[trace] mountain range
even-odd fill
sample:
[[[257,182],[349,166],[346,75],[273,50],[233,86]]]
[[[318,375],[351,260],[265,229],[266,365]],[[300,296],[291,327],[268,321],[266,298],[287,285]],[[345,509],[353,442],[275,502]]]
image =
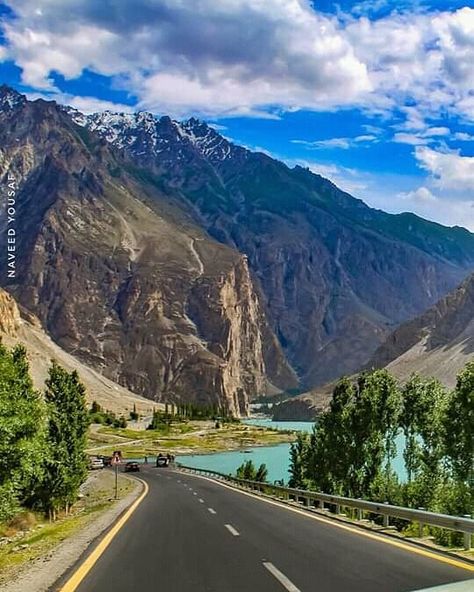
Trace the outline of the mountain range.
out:
[[[237,416],[247,412],[249,399],[261,394],[313,388],[366,365],[394,328],[422,313],[457,286],[474,268],[474,235],[461,227],[448,228],[409,214],[392,215],[371,208],[304,167],[291,168],[265,154],[239,147],[205,123],[193,118],[183,122],[146,113],[127,114],[106,112],[89,115],[42,99],[32,101],[6,86],[0,88],[0,179],[12,174],[17,185],[17,277],[0,280],[21,306],[35,314],[54,341],[85,364],[128,389],[153,400],[191,401],[218,404]],[[6,262],[6,211],[0,212],[2,269]]]

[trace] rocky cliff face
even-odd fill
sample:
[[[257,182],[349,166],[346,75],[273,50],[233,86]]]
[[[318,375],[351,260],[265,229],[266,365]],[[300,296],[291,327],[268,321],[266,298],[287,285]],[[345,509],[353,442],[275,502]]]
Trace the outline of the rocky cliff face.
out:
[[[12,174],[17,185],[17,278],[1,278],[22,305],[35,313],[58,344],[110,378],[152,399],[219,404],[235,414],[245,413],[250,396],[296,386],[312,387],[361,368],[394,327],[425,310],[461,281],[474,266],[474,235],[461,228],[446,228],[408,214],[395,216],[374,210],[335,187],[332,183],[299,167],[292,169],[265,155],[232,144],[207,125],[195,119],[180,123],[145,113],[130,115],[107,112],[90,116],[42,100],[30,102],[5,87],[0,90],[0,177]],[[6,226],[5,209],[1,209],[0,225]],[[1,244],[0,257],[6,257],[5,244]]]
[[[56,360],[70,372],[76,370],[86,388],[86,395],[89,405],[95,400],[106,409],[127,417],[134,408],[141,414],[149,417],[155,408],[161,406],[135,394],[106,378],[98,372],[83,364],[77,359],[63,350],[46,334],[37,318],[26,310],[20,308],[13,297],[7,292],[0,288],[0,336],[2,343],[8,347],[13,347],[19,344],[26,346],[30,368],[30,372],[35,387],[40,390],[44,389],[45,383],[52,359]]]
[[[270,347],[262,341],[271,332],[242,254],[212,239],[181,211],[173,207],[159,187],[100,138],[75,124],[64,110],[53,103],[15,101],[13,107],[0,110],[0,176],[13,175],[17,186],[17,278],[3,280],[22,305],[35,313],[58,344],[111,379],[154,400],[189,401],[219,405],[235,415],[246,414],[249,398],[265,391],[275,381],[281,389],[296,383],[275,339]],[[267,370],[264,356],[270,356],[279,369],[272,377]]]
[[[20,327],[21,321],[20,312],[15,301],[8,293],[1,289],[0,290],[0,334],[6,335],[12,337],[16,336]]]
[[[471,274],[463,283],[420,316],[402,325],[389,336],[385,343],[380,346],[367,366],[372,367],[386,367],[401,379],[406,379],[413,371],[428,376],[434,376],[450,387],[454,386],[457,372],[469,361],[474,358],[474,274]]]
[[[155,119],[149,114],[123,115],[108,112],[87,117],[69,110],[75,120],[124,152],[138,165],[149,172],[178,207],[220,242],[246,254],[255,284],[262,293],[264,309],[272,329],[303,386],[311,387],[355,371],[363,365],[396,325],[422,312],[455,286],[474,266],[474,235],[461,228],[449,229],[408,214],[394,216],[372,209],[338,189],[332,183],[300,167],[292,169],[262,153],[253,153],[228,141],[207,125],[195,119],[179,123],[167,117]]]
[[[321,392],[319,393],[306,393],[295,397],[289,398],[274,406],[273,410],[273,421],[314,421],[327,409],[331,397],[330,393]]]

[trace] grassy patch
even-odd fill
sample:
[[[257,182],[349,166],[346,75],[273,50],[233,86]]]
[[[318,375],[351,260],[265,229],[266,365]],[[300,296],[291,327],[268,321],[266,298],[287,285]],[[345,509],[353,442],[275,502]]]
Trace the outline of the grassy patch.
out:
[[[100,444],[100,438],[104,438],[101,454],[110,454],[119,447],[125,457],[136,458],[147,456],[152,456],[164,451],[178,454],[184,452],[212,452],[239,449],[262,445],[270,445],[294,441],[295,433],[291,431],[282,432],[264,427],[247,425],[238,423],[226,424],[219,428],[215,428],[215,422],[205,420],[201,421],[196,420],[185,422],[174,422],[169,428],[153,430],[135,431],[129,428],[114,428],[109,426],[100,428],[94,435],[94,445]]]
[[[57,521],[50,523],[43,515],[30,512],[23,512],[7,524],[0,524],[0,536],[15,537],[12,541],[0,546],[0,585],[14,578],[23,565],[49,553],[60,543],[85,527],[96,519],[98,515],[108,509],[115,503],[113,499],[113,473],[104,471],[96,478],[86,490],[84,496],[73,508],[69,516],[61,515]],[[133,490],[134,485],[130,480],[119,476],[119,498],[123,498]]]

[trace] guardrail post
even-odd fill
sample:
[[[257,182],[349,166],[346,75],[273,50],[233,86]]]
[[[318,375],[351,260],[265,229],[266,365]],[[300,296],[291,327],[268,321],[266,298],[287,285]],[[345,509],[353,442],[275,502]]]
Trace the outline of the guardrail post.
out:
[[[471,550],[472,535],[468,532],[464,532],[464,550],[468,551]],[[467,514],[463,517],[466,518],[470,519],[473,517],[469,514]]]
[[[307,497],[302,498],[304,499],[304,505],[307,507],[311,506],[310,505],[310,499]]]
[[[383,527],[385,528],[389,527],[389,520],[390,516],[388,514],[384,514],[383,517]],[[388,501],[384,502],[385,505],[388,505]]]
[[[363,510],[361,508],[357,508],[357,519],[358,521],[362,521],[363,519]]]
[[[335,507],[335,511],[336,515],[340,514],[341,510],[341,508],[340,504],[336,504]]]
[[[419,525],[418,534],[419,538],[423,538],[424,528],[424,522],[423,524],[420,520]],[[424,511],[427,509],[423,507],[419,507],[418,509],[422,511]]]

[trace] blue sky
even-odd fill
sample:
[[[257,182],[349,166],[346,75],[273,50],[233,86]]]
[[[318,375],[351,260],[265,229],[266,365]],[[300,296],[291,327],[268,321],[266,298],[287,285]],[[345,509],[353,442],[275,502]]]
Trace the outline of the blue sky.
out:
[[[166,113],[178,119],[196,115],[213,123],[226,136],[253,149],[263,150],[291,165],[302,164],[322,174],[371,205],[393,212],[412,211],[435,221],[474,227],[474,4],[455,0],[371,0],[331,2],[327,0],[202,0],[121,0],[9,0],[0,6],[0,79],[34,98],[40,96],[71,104],[82,110],[149,110],[159,115]]]

